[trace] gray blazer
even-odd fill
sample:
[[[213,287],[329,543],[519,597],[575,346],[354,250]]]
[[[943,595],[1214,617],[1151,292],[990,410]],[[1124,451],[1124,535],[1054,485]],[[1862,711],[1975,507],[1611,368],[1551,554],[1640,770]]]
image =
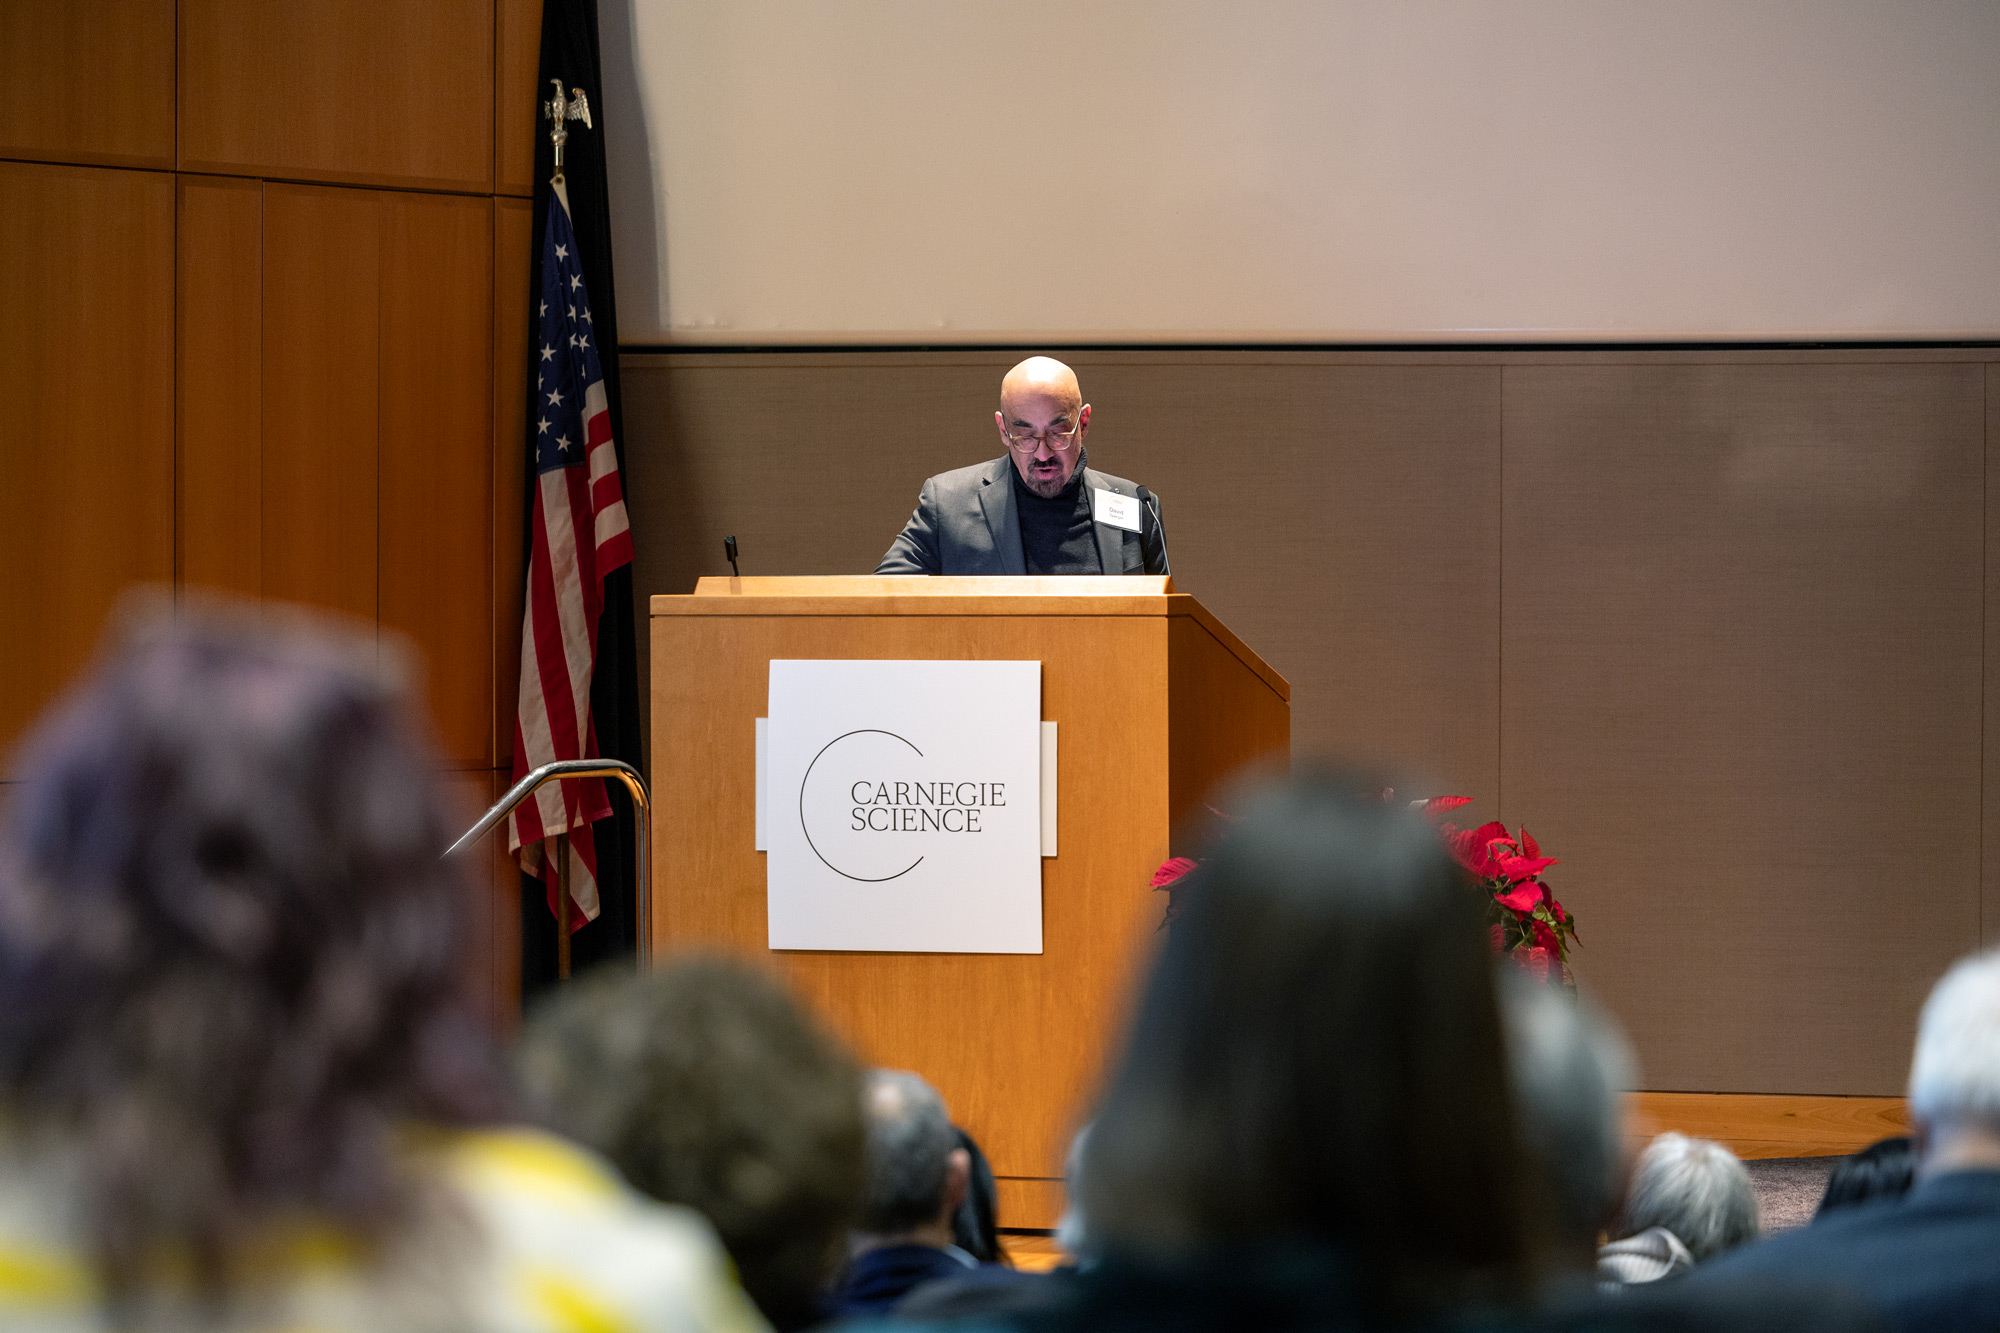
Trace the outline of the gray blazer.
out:
[[[874,571],[883,575],[1022,575],[1026,573],[1018,509],[1011,479],[1012,461],[1004,457],[940,474],[924,482],[915,512]],[[1141,499],[1141,533],[1134,533],[1100,522],[1093,526],[1104,571],[1108,574],[1170,574],[1155,497],[1145,487],[1084,467],[1084,486]]]

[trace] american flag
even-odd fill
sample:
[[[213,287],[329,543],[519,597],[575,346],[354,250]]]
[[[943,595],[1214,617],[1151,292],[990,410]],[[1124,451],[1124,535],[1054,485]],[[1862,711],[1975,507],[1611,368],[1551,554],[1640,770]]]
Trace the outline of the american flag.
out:
[[[536,364],[534,460],[535,480],[513,771],[516,780],[543,763],[598,754],[590,701],[604,576],[631,561],[632,547],[592,319],[565,190],[559,183],[552,192],[544,238]],[[571,835],[571,896],[580,912],[576,927],[599,913],[592,823],[611,814],[602,780],[586,779],[549,784],[514,812],[509,840],[525,871],[545,880],[551,912],[558,910],[552,840],[560,833]]]

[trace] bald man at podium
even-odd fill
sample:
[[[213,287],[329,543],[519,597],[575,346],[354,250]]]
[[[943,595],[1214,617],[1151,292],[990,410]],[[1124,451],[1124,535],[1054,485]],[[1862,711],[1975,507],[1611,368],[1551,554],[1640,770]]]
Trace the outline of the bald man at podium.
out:
[[[1170,573],[1157,498],[1143,486],[1088,468],[1084,446],[1091,414],[1073,371],[1060,361],[1038,356],[1019,363],[1004,376],[995,422],[1007,450],[1001,458],[935,475],[924,482],[915,511],[874,572],[884,575],[1109,575]]]

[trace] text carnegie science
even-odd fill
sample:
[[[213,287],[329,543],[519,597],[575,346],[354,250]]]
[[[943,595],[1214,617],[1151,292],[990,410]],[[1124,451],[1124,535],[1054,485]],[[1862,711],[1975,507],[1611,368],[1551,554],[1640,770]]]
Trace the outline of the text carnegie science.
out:
[[[864,780],[853,783],[850,790],[852,831],[979,833],[981,809],[1006,807],[1005,783],[957,782],[869,782]]]

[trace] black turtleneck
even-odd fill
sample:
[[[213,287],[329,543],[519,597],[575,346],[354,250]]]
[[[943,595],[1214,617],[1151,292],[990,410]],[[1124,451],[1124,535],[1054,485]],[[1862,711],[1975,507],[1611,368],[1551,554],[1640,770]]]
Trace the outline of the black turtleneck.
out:
[[[1104,572],[1096,543],[1091,499],[1083,483],[1087,455],[1080,456],[1070,481],[1053,497],[1045,498],[1032,492],[1009,459],[1020,521],[1025,569],[1028,575],[1098,575]]]

